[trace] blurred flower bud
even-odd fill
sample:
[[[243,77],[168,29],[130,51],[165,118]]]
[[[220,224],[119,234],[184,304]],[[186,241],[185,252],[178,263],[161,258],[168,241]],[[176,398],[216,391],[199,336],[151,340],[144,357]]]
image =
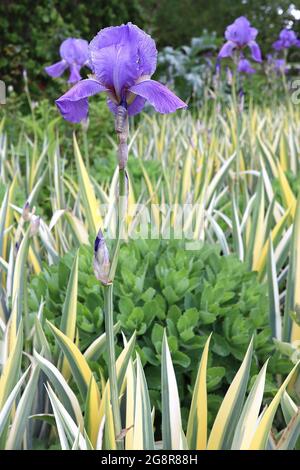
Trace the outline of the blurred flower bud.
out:
[[[27,70],[25,69],[23,69],[23,78],[26,83],[28,80]]]
[[[88,117],[86,118],[81,121],[81,125],[84,132],[87,132],[88,131],[89,123],[89,119]]]
[[[23,208],[22,217],[24,220],[25,221],[29,221],[31,216],[30,213],[30,206],[28,201],[27,201],[24,206]]]
[[[109,277],[110,266],[109,253],[102,231],[100,229],[95,240],[94,247],[94,257],[93,264],[94,272],[96,279],[104,285],[110,284]]]
[[[227,84],[231,86],[232,84],[233,78],[231,70],[228,66],[226,69]]]
[[[30,228],[30,236],[33,236],[37,234],[39,230],[40,224],[40,217],[38,216],[32,215],[31,219]]]

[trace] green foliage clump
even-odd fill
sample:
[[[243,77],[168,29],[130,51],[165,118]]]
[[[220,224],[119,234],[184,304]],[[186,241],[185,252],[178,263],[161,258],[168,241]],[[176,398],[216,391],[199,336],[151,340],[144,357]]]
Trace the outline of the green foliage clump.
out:
[[[3,0],[0,5],[0,78],[13,87],[18,93],[23,89],[22,78],[23,69],[27,70],[30,79],[34,98],[45,97],[46,93],[48,97],[57,98],[61,81],[49,78],[44,71],[44,67],[59,60],[59,46],[66,37],[81,37],[89,41],[101,28],[130,21],[136,22],[143,27],[140,7],[138,0],[131,0],[123,3],[116,0],[91,0],[87,2],[75,2],[71,0],[42,0],[35,2],[28,0],[17,1],[11,0]]]
[[[209,34],[205,30],[201,37],[192,38],[190,44],[179,48],[175,48],[168,46],[161,50],[158,56],[158,73],[162,82],[167,83],[176,91],[181,98],[185,100],[192,99],[193,104],[203,101],[205,89],[211,84],[215,66],[213,56],[215,56],[218,48],[218,42],[215,34]]]
[[[128,338],[136,330],[138,338],[137,345],[143,363],[153,403],[159,410],[160,406],[160,365],[163,332],[165,327],[183,403],[187,405],[191,397],[184,397],[183,390],[192,390],[198,363],[205,343],[210,333],[213,332],[212,343],[208,372],[209,410],[213,416],[246,351],[250,338],[254,335],[255,354],[251,372],[253,377],[267,357],[271,356],[267,391],[273,392],[272,374],[286,373],[290,366],[289,360],[282,360],[270,339],[267,314],[268,306],[266,286],[259,283],[256,274],[247,270],[246,266],[234,256],[221,256],[218,248],[206,244],[198,251],[187,251],[183,241],[145,240],[138,239],[122,246],[114,293],[115,297],[115,320],[120,322],[122,330]],[[81,349],[85,350],[94,339],[104,332],[102,288],[96,280],[92,268],[92,248],[80,247],[77,324]],[[40,275],[32,278],[30,286],[29,305],[31,311],[37,311],[41,298],[45,300],[45,316],[59,325],[67,285],[74,254],[70,253],[61,258],[58,264],[44,268]],[[121,349],[122,340],[120,336],[118,343]]]

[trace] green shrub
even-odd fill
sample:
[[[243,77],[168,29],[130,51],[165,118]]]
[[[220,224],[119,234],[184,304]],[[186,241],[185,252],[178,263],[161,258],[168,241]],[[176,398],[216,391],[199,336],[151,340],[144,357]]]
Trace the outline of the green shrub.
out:
[[[196,367],[208,335],[213,331],[212,344],[208,372],[209,409],[212,417],[227,387],[237,370],[248,346],[251,335],[255,336],[255,353],[251,373],[253,377],[267,357],[271,355],[267,392],[273,393],[272,374],[286,373],[290,366],[289,361],[281,358],[274,348],[268,325],[268,303],[266,286],[259,283],[256,274],[247,270],[246,265],[237,260],[235,256],[222,257],[217,247],[205,245],[198,251],[186,251],[183,241],[145,240],[135,240],[123,245],[115,285],[115,319],[120,321],[122,330],[128,337],[136,329],[138,349],[143,362],[153,404],[160,409],[160,365],[163,328],[167,329],[168,339],[182,400],[185,405],[184,390],[190,389],[195,379]],[[77,325],[79,332],[80,346],[83,351],[104,330],[102,289],[95,278],[92,269],[92,249],[87,247],[80,247]],[[73,253],[61,258],[59,264],[44,268],[43,272],[31,280],[29,300],[30,311],[37,311],[41,298],[46,299],[45,312],[47,318],[59,324],[63,302],[73,258]],[[191,397],[186,397],[187,404]]]
[[[42,0],[35,2],[28,0],[17,1],[13,0],[3,0],[0,5],[0,78],[19,92],[23,90],[22,75],[23,69],[27,69],[34,98],[35,99],[47,96],[53,99],[57,96],[61,84],[67,81],[53,80],[44,73],[44,67],[59,60],[59,45],[68,36],[81,37],[89,41],[103,27],[129,21],[136,22],[142,27],[141,10],[137,0],[130,0],[125,3],[117,0],[91,0],[87,2],[75,2],[71,0]]]

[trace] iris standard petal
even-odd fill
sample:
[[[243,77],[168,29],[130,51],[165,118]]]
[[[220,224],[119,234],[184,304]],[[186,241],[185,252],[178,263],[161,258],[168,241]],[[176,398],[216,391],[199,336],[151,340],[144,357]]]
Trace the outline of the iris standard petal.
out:
[[[141,75],[152,75],[156,69],[157,61],[157,51],[155,42],[151,37],[138,27],[129,22],[128,24],[115,27],[108,27],[101,30],[91,42],[89,46],[91,54],[95,51],[111,46],[124,45],[130,43],[135,46],[138,58],[139,72],[140,70]]]
[[[77,38],[68,38],[61,43],[60,50],[60,54],[62,58],[66,60],[69,64],[76,63],[81,66],[85,64],[88,60],[89,56],[88,42],[85,40]]]
[[[74,63],[70,65],[70,75],[68,81],[70,84],[79,82],[81,79],[80,70],[80,66],[78,66],[78,65]]]
[[[91,58],[93,65],[95,74],[100,83],[109,88],[114,90],[119,99],[121,99],[122,90],[133,85],[138,77],[138,72],[136,60],[136,57],[132,51],[130,44],[122,44],[118,45],[114,45],[92,52],[91,53]]]
[[[252,41],[248,44],[251,51],[252,58],[256,61],[258,62],[262,62],[262,58],[261,51],[259,45],[254,41]]]
[[[157,52],[154,40],[135,25],[128,23],[127,25],[105,28],[99,32],[89,45],[91,61],[93,65],[95,74],[100,82],[109,87],[114,87],[119,99],[124,88],[133,85],[137,79],[143,75],[152,75],[156,68],[157,56]]]
[[[188,106],[186,104],[166,87],[158,82],[153,80],[145,80],[131,87],[130,87],[129,91],[135,94],[140,96],[145,99],[160,113],[164,114],[173,112],[181,108],[185,108]]]
[[[227,40],[235,42],[238,46],[242,47],[248,43],[251,39],[251,28],[250,23],[247,18],[242,16],[236,19],[233,24],[228,26],[225,32],[225,36]]]
[[[253,40],[253,42],[256,38],[258,34],[258,30],[256,28],[252,27],[250,27],[250,32],[251,40]]]
[[[45,70],[48,75],[54,78],[56,78],[62,75],[65,70],[67,69],[68,65],[65,60],[62,60],[52,65],[45,67]]]
[[[106,91],[108,90],[96,81],[97,80],[90,79],[86,79],[79,82],[67,92],[57,100],[55,102],[59,110],[64,118],[69,121],[75,123],[79,122],[87,117],[88,111],[88,97],[100,92]]]
[[[232,56],[233,50],[235,49],[236,45],[235,43],[231,41],[227,41],[222,47],[218,55],[219,58],[224,58]]]

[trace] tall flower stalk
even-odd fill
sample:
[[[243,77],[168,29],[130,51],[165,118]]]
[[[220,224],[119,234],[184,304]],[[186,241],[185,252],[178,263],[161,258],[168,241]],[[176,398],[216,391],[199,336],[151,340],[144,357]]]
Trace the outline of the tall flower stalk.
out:
[[[186,104],[166,87],[160,83],[150,78],[155,71],[157,62],[157,50],[154,40],[137,26],[129,23],[127,25],[105,28],[98,33],[88,46],[89,52],[89,63],[93,73],[88,79],[81,80],[65,94],[55,102],[63,117],[71,122],[77,123],[88,118],[88,98],[97,93],[105,93],[107,97],[107,103],[110,110],[115,116],[115,129],[118,141],[118,155],[119,179],[117,233],[111,259],[101,229],[96,237],[94,251],[94,269],[96,277],[104,287],[104,299],[105,325],[108,360],[108,371],[110,387],[110,395],[116,440],[118,449],[123,447],[121,439],[122,424],[120,413],[113,326],[113,284],[118,263],[121,241],[124,235],[128,190],[127,185],[126,166],[128,158],[128,117],[139,113],[147,102],[151,104],[157,112],[164,114],[173,112],[180,108],[185,108]]]
[[[126,165],[128,158],[128,148],[127,144],[128,134],[128,114],[127,109],[121,105],[118,108],[115,119],[115,129],[118,140],[119,181],[118,208],[117,231],[116,241],[109,273],[109,279],[110,283],[104,287],[104,298],[105,324],[108,358],[108,365],[111,395],[111,402],[114,421],[115,434],[117,439],[117,447],[122,448],[122,443],[119,437],[121,433],[122,429],[119,402],[119,393],[118,389],[115,352],[114,342],[113,321],[113,284],[118,262],[121,241],[124,235],[126,210],[127,204]]]
[[[245,58],[244,53],[245,49],[249,48],[253,60],[260,63],[262,59],[260,48],[256,41],[258,30],[252,26],[246,17],[242,16],[235,20],[232,24],[227,27],[225,33],[226,42],[222,47],[218,55],[219,60],[230,57],[234,60],[235,67],[232,79],[232,98],[236,116],[237,141],[236,152],[236,176],[235,180],[236,186],[236,194],[237,202],[239,197],[240,169],[240,132],[242,125],[243,94],[241,89],[241,96],[239,82],[241,72],[249,74],[255,73],[255,69],[251,65],[249,61]]]

